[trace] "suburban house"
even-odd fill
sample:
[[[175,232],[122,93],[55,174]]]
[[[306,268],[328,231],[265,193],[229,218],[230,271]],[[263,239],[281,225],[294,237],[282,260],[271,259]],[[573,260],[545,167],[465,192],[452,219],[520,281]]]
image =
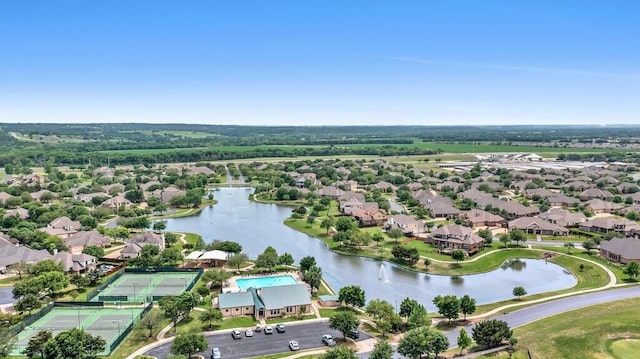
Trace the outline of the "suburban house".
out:
[[[599,255],[606,259],[624,264],[630,261],[640,261],[640,241],[634,238],[613,238],[612,240],[601,242]]]
[[[400,228],[405,235],[415,236],[416,234],[424,232],[425,230],[424,222],[416,219],[408,215],[402,214],[397,214],[389,217],[384,226],[384,228],[388,231],[394,228]]]
[[[134,258],[139,256],[142,249],[145,245],[155,245],[159,247],[161,251],[164,250],[165,246],[164,235],[160,235],[152,232],[144,232],[137,235],[131,238],[125,240],[125,247],[121,251],[121,258]]]
[[[96,269],[97,258],[93,256],[87,254],[79,253],[70,253],[65,251],[61,251],[53,255],[52,259],[61,263],[65,272],[84,273],[92,269]]]
[[[502,217],[483,210],[477,209],[473,209],[469,211],[462,213],[461,216],[465,224],[473,228],[482,226],[493,227],[502,227],[506,224],[506,220]]]
[[[21,207],[20,208],[7,210],[4,215],[3,218],[14,217],[16,216],[23,220],[28,219],[30,216],[28,210]]]
[[[477,252],[484,247],[484,239],[473,232],[471,228],[459,225],[447,225],[433,230],[431,236],[427,238],[426,242],[431,244],[441,249],[448,251],[456,249],[460,249],[466,251],[469,255]]]
[[[510,221],[508,225],[509,230],[519,229],[527,233],[546,235],[557,235],[564,236],[569,234],[569,230],[566,228],[556,224],[549,222],[538,217],[523,217]]]
[[[637,222],[626,219],[610,218],[594,218],[579,225],[580,230],[602,233],[607,233],[611,231],[615,231],[623,234],[626,236],[632,236],[640,232],[640,226]]]
[[[287,315],[295,315],[301,312],[307,313],[311,312],[311,296],[305,284],[294,284],[290,285],[276,286],[258,288],[250,288],[245,292],[225,293],[221,293],[218,298],[218,308],[222,313],[224,318],[246,315],[253,315],[256,320],[267,319],[277,317],[283,317]]]
[[[100,207],[107,208],[115,211],[119,209],[120,208],[127,208],[131,206],[132,202],[125,198],[124,193],[119,193],[118,195],[113,197],[106,200],[100,204]]]
[[[555,207],[560,207],[565,206],[569,207],[577,205],[581,201],[576,198],[572,197],[570,197],[562,193],[558,193],[548,197],[546,199],[550,206]]]
[[[332,199],[336,199],[340,197],[344,192],[344,191],[336,187],[331,186],[327,186],[322,188],[315,191],[316,195],[322,197],[326,196],[327,197],[331,197]]]
[[[107,237],[101,234],[94,230],[95,231],[84,231],[78,232],[70,236],[63,241],[69,252],[73,254],[81,253],[86,247],[91,246],[96,246],[104,248],[110,244],[111,240]]]
[[[353,211],[352,215],[358,223],[360,227],[365,227],[378,226],[382,225],[387,221],[388,215],[384,211],[377,208],[377,202],[373,204],[376,204],[375,208],[371,208],[359,209]]]
[[[537,217],[549,222],[556,224],[563,227],[577,227],[582,223],[586,221],[586,216],[581,212],[572,212],[559,208],[552,208],[546,212],[540,214]]]
[[[609,191],[603,190],[596,188],[590,188],[580,193],[579,197],[581,201],[586,201],[594,199],[598,199],[606,201],[609,200],[613,199],[614,196]]]
[[[599,199],[592,199],[587,202],[586,205],[592,212],[596,214],[601,213],[612,213],[617,211],[623,208],[622,205],[611,202],[604,201]]]
[[[0,233],[0,272],[6,272],[8,267],[22,262],[29,263],[35,263],[44,259],[50,258],[50,253],[46,250],[34,250],[23,246],[19,246],[16,241]]]
[[[48,226],[39,230],[49,234],[58,236],[63,239],[67,238],[72,235],[80,231],[82,227],[81,223],[77,221],[73,221],[67,217],[63,216],[55,219],[47,225]]]
[[[461,211],[449,204],[441,202],[435,202],[433,203],[425,204],[424,206],[429,213],[431,217],[436,218],[443,218],[450,219],[457,218],[461,213]]]

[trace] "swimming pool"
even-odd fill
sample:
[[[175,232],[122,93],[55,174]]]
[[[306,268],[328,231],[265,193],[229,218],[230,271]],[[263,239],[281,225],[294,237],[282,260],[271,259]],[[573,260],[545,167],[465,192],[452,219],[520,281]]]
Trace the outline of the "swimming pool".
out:
[[[297,282],[293,276],[289,275],[280,275],[278,276],[272,276],[258,277],[244,278],[236,279],[236,284],[241,290],[245,290],[251,287],[256,288],[260,288],[273,286],[277,286],[297,284]]]

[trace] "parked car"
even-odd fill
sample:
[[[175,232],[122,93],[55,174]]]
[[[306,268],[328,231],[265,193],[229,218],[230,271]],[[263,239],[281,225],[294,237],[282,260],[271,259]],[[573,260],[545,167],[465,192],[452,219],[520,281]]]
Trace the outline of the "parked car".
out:
[[[295,351],[299,350],[299,345],[297,341],[295,340],[291,340],[289,343],[289,347],[291,351]]]
[[[252,329],[248,328],[250,329],[246,329],[245,334],[246,337],[253,337],[254,333]]]
[[[212,349],[211,359],[221,359],[221,355],[219,350],[220,349],[216,347]]]
[[[332,335],[326,334],[322,336],[322,341],[325,345],[330,346],[335,346],[336,344],[336,343]]]
[[[262,328],[260,324],[257,324],[255,330],[256,333],[258,333],[262,331]]]
[[[264,333],[267,334],[272,334],[273,332],[273,330],[272,326],[268,325],[264,328]]]
[[[277,332],[280,333],[284,333],[285,331],[285,325],[283,324],[277,324],[275,327]]]
[[[234,329],[231,333],[233,339],[240,339],[242,338],[241,333],[242,332],[238,329]]]
[[[352,329],[348,334],[349,337],[354,339],[358,339],[360,337],[360,333],[359,330],[355,329]]]

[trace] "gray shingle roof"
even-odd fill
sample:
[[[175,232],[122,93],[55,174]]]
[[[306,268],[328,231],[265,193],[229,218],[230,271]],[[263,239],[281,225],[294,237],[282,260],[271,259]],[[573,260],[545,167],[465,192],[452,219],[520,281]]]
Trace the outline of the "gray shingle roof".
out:
[[[219,295],[219,308],[221,309],[238,307],[245,306],[253,306],[254,304],[253,295],[249,292],[237,292],[235,293],[223,293]]]

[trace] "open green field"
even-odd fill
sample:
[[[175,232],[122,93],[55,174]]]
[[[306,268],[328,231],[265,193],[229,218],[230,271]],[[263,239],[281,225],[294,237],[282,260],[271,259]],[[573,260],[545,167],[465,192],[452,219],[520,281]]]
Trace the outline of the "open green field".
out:
[[[632,299],[599,305],[573,311],[541,320],[515,329],[514,334],[518,341],[513,358],[528,358],[526,350],[530,350],[532,358],[541,359],[555,358],[578,359],[602,359],[606,358],[625,359],[637,358],[640,348],[640,312],[637,308],[640,304],[640,299]],[[508,353],[502,353],[498,355],[484,356],[479,358],[509,358]]]
[[[401,148],[431,150],[435,151],[440,150],[444,153],[454,154],[477,153],[512,152],[532,152],[544,154],[572,153],[597,153],[620,152],[620,150],[603,149],[583,148],[546,147],[526,146],[501,145],[453,143],[421,142],[417,141],[411,144],[342,144],[333,146],[339,148]],[[231,146],[215,146],[207,147],[179,148],[146,149],[122,150],[108,150],[99,152],[106,153],[149,154],[199,150],[233,152],[238,152],[240,153],[253,151],[259,149],[278,149],[284,152],[292,151],[296,149],[330,147],[326,145],[262,145],[258,146],[254,145],[244,146],[233,145]],[[195,136],[192,133],[190,137]]]

